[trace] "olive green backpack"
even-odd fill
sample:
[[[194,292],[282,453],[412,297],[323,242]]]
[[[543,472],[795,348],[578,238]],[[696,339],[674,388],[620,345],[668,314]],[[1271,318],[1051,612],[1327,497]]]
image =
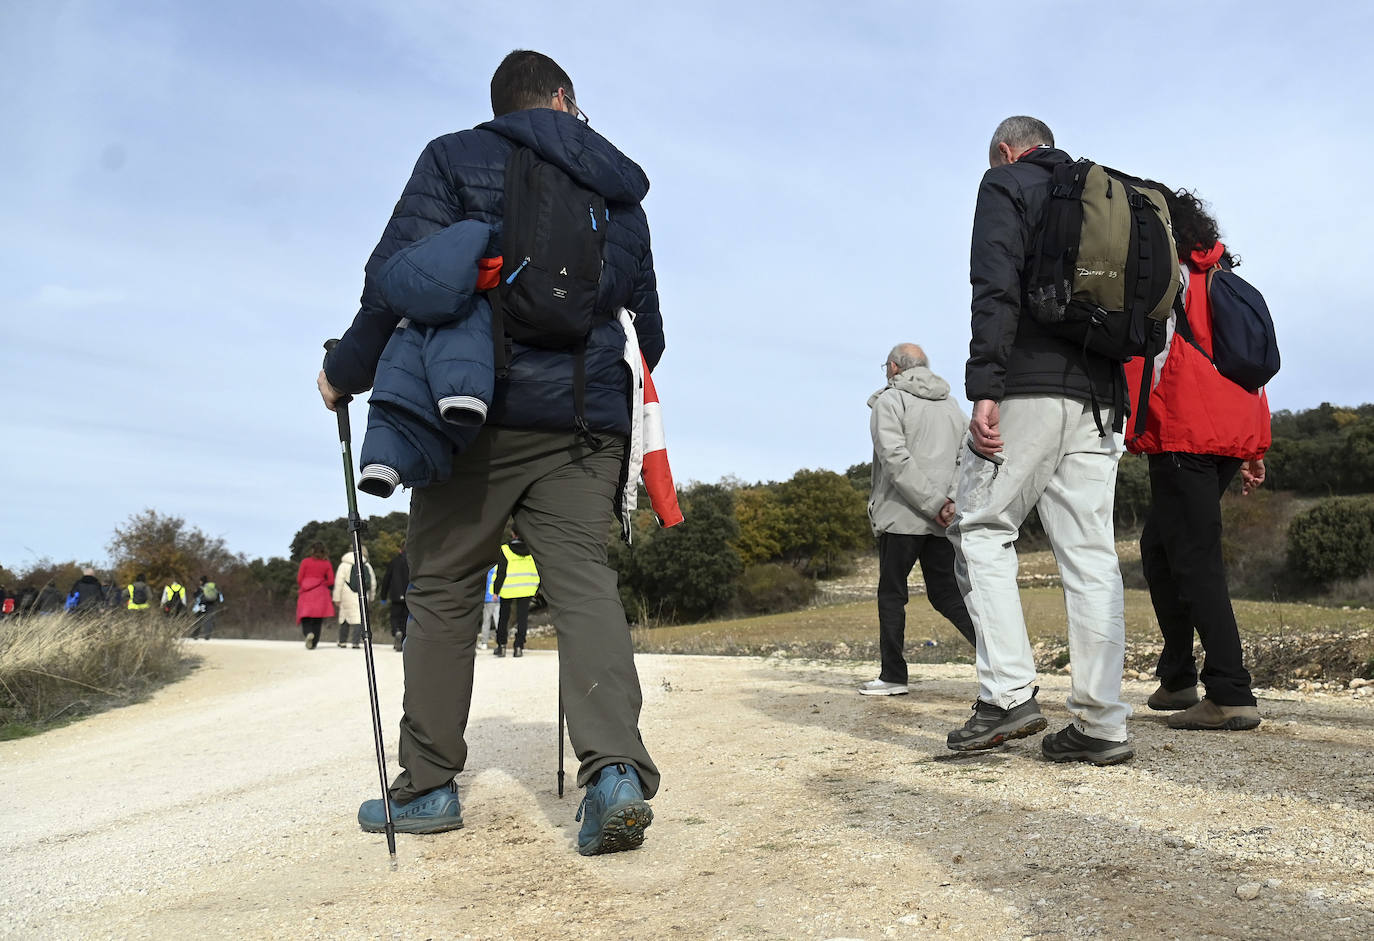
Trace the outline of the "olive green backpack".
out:
[[[1027,293],[1030,314],[1038,323],[1094,352],[1120,362],[1139,355],[1151,359],[1163,348],[1166,325],[1182,283],[1168,205],[1157,185],[1084,159],[1073,162],[1041,158],[1035,151],[1020,159],[1046,167],[1051,173],[1049,199],[1033,235]],[[1135,418],[1135,434],[1143,431],[1151,368],[1143,369],[1141,406]],[[1122,419],[1119,413],[1113,430],[1121,431]]]

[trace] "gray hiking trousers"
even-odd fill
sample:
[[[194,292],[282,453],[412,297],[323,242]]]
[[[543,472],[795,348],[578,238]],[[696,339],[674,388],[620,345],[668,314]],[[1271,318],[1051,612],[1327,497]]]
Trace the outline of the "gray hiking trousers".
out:
[[[595,452],[573,433],[485,427],[468,449],[455,458],[449,481],[413,491],[406,545],[413,577],[406,599],[411,618],[403,653],[406,686],[398,757],[403,769],[391,787],[391,797],[401,803],[449,782],[464,766],[468,754],[464,734],[469,714],[486,574],[499,553],[507,521],[513,516],[516,529],[532,551],[557,630],[561,678],[570,740],[581,765],[576,780],[581,787],[604,765],[624,762],[636,767],[648,798],[656,792],[660,777],[639,736],[638,721],[642,700],[629,631],[617,589],[617,573],[607,565],[607,542],[612,529],[625,445],[622,437],[603,435],[606,446]]]

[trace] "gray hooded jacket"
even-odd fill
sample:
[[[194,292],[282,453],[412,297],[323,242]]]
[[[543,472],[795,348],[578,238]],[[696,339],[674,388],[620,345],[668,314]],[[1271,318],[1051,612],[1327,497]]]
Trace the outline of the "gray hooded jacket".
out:
[[[872,492],[868,512],[875,536],[885,532],[918,535],[945,532],[934,520],[947,499],[954,498],[956,483],[956,461],[968,420],[957,403],[949,396],[949,384],[922,365],[905,370],[890,379],[887,386],[869,398],[871,434],[874,446],[872,469]]]

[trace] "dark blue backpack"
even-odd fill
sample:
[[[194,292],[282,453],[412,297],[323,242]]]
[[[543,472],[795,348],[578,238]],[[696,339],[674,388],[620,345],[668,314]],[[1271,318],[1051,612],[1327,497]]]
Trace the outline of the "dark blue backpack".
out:
[[[1255,392],[1265,385],[1280,370],[1280,357],[1274,326],[1267,304],[1259,291],[1232,271],[1224,264],[1213,271],[1208,276],[1208,293],[1212,314],[1212,361],[1222,375],[1251,392]]]

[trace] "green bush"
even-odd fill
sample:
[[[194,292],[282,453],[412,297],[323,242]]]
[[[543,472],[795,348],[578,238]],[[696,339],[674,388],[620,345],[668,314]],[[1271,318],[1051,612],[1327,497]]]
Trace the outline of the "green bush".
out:
[[[1230,593],[1236,597],[1271,600],[1277,594],[1286,595],[1295,587],[1287,566],[1285,543],[1274,535],[1286,531],[1301,507],[1289,492],[1259,490],[1245,497],[1229,491],[1221,498],[1222,550]]]
[[[1374,499],[1367,497],[1350,498],[1334,497],[1323,501],[1311,510],[1294,520],[1288,530],[1288,562],[1293,571],[1313,583],[1324,585],[1341,579],[1357,579],[1374,569]]]
[[[804,607],[814,599],[817,590],[815,583],[791,566],[777,563],[751,565],[743,571],[738,583],[737,598],[740,607],[746,612],[752,614],[764,614],[791,611]]]

